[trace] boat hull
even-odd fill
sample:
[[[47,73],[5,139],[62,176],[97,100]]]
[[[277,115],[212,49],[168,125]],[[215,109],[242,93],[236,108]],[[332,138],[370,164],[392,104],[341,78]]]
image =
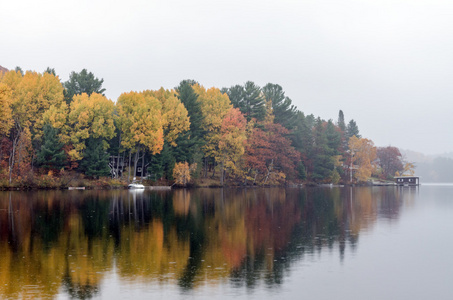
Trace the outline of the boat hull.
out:
[[[145,187],[144,185],[140,184],[129,184],[128,187],[130,189],[144,189]]]

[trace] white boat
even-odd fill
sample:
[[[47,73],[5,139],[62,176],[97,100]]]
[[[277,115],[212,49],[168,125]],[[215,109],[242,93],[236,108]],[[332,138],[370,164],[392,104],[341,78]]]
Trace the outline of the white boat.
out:
[[[129,187],[127,188],[132,189],[145,189],[145,186],[144,185],[140,183],[135,183],[133,182],[127,186]]]

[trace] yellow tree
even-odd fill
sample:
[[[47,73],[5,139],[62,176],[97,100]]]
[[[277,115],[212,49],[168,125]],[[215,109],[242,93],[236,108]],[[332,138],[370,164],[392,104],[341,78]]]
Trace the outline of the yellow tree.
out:
[[[215,158],[219,143],[219,136],[223,120],[232,107],[232,105],[227,95],[222,93],[219,89],[213,87],[207,90],[202,86],[196,83],[193,88],[198,97],[198,101],[200,102],[203,119],[201,126],[207,133],[206,138],[206,143],[204,148],[205,152],[205,177],[207,172],[207,167],[206,158],[208,157]]]
[[[48,73],[42,74],[34,72],[27,72],[23,77],[20,72],[10,71],[3,75],[0,81],[10,89],[10,99],[13,122],[10,138],[12,143],[11,152],[9,158],[9,179],[11,183],[12,171],[17,163],[17,169],[21,170],[20,165],[22,161],[31,161],[32,151],[24,151],[25,145],[30,144],[32,140],[39,139],[42,133],[42,119],[44,112],[54,105],[59,106],[64,99],[63,92],[63,88],[58,77]],[[16,152],[22,154],[16,156]]]
[[[415,168],[414,164],[410,162],[406,162],[404,166],[403,174],[405,174],[409,176],[414,176],[415,172]]]
[[[153,97],[157,99],[161,103],[162,109],[162,123],[164,134],[164,140],[172,146],[176,146],[175,141],[180,134],[190,129],[190,123],[187,110],[181,102],[177,97],[175,91],[169,91],[162,88],[156,91],[147,90],[142,93],[147,97]]]
[[[219,134],[215,135],[219,138],[217,150],[214,154],[216,160],[220,165],[220,182],[222,186],[224,182],[224,170],[229,169],[232,173],[236,173],[241,169],[238,165],[245,151],[245,145],[247,137],[246,132],[246,127],[247,123],[245,118],[238,108],[231,108],[223,120]]]
[[[109,140],[114,137],[115,133],[114,118],[114,103],[101,94],[94,93],[89,96],[84,93],[73,97],[73,101],[71,103],[68,121],[71,128],[69,134],[69,138],[74,148],[69,153],[72,160],[79,160],[83,158],[83,152],[86,147],[86,139],[91,138],[97,139],[100,138],[103,140],[104,149],[107,149],[108,145],[105,139]]]
[[[22,75],[20,72],[12,71],[11,71],[4,73],[0,73],[0,81],[5,84],[13,91],[15,91],[18,85],[21,81],[23,76]]]
[[[195,170],[197,166],[197,164],[195,163],[189,166],[190,165],[186,162],[180,162],[175,164],[175,166],[173,170],[173,175],[176,184],[185,186],[191,179],[190,172]]]
[[[201,104],[201,108],[203,116],[203,121],[202,126],[205,131],[210,132],[215,131],[219,131],[223,120],[226,115],[232,107],[230,100],[227,94],[223,94],[219,89],[213,87],[207,90],[202,86],[198,84],[194,84],[193,88],[196,94],[198,94],[198,100]]]
[[[121,136],[121,146],[129,150],[129,166],[131,166],[131,153],[135,153],[134,163],[135,167],[134,174],[134,178],[137,163],[140,158],[140,151],[149,151],[153,154],[159,153],[162,150],[164,142],[162,110],[162,105],[159,100],[153,96],[142,93],[134,92],[120,94],[117,102],[118,126]],[[144,166],[143,154],[142,156],[142,170]]]
[[[41,121],[43,113],[53,105],[58,106],[64,101],[63,88],[58,77],[48,73],[41,74],[34,72],[27,72],[22,78],[13,91],[13,99],[12,107],[15,118],[25,129],[25,127],[29,128],[33,135],[39,135],[39,131],[42,131],[42,123]],[[17,78],[17,74],[12,76]]]
[[[7,135],[8,135],[9,131],[13,125],[13,122],[11,106],[11,91],[9,87],[5,84],[0,82],[0,108],[1,106],[0,115],[0,136]]]
[[[59,134],[60,141],[67,145],[70,141],[69,135],[70,129],[68,122],[69,112],[69,107],[64,100],[60,105],[51,105],[49,109],[45,111],[42,117],[42,124],[50,124],[54,128],[58,129],[60,133]]]
[[[358,165],[354,176],[359,181],[367,181],[370,177],[375,168],[375,161],[377,157],[377,150],[372,141],[368,139],[364,138],[357,138],[354,134],[349,140],[349,150],[352,156],[352,165]]]

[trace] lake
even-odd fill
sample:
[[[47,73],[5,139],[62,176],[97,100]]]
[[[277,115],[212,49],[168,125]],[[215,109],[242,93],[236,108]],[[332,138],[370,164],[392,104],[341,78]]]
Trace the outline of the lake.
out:
[[[159,191],[64,191],[0,192],[0,299],[32,298],[51,299],[136,299],[148,298],[183,299],[219,299],[226,298],[247,299],[423,299],[453,299],[453,185],[424,185],[414,188],[383,187],[230,189],[206,189]]]

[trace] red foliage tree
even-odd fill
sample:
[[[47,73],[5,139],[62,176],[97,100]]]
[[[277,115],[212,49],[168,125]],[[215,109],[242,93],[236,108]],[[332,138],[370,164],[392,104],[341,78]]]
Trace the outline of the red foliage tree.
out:
[[[280,183],[287,178],[292,179],[296,177],[296,167],[300,160],[300,153],[295,150],[291,145],[291,141],[285,136],[290,132],[280,124],[266,123],[263,129],[259,128],[255,128],[248,141],[246,149],[246,164],[250,178],[264,184]]]
[[[401,154],[398,148],[390,146],[386,147],[381,147],[377,149],[377,156],[380,161],[380,165],[382,170],[382,178],[388,178],[394,176],[396,172],[400,172],[400,173],[404,170],[403,159]]]

